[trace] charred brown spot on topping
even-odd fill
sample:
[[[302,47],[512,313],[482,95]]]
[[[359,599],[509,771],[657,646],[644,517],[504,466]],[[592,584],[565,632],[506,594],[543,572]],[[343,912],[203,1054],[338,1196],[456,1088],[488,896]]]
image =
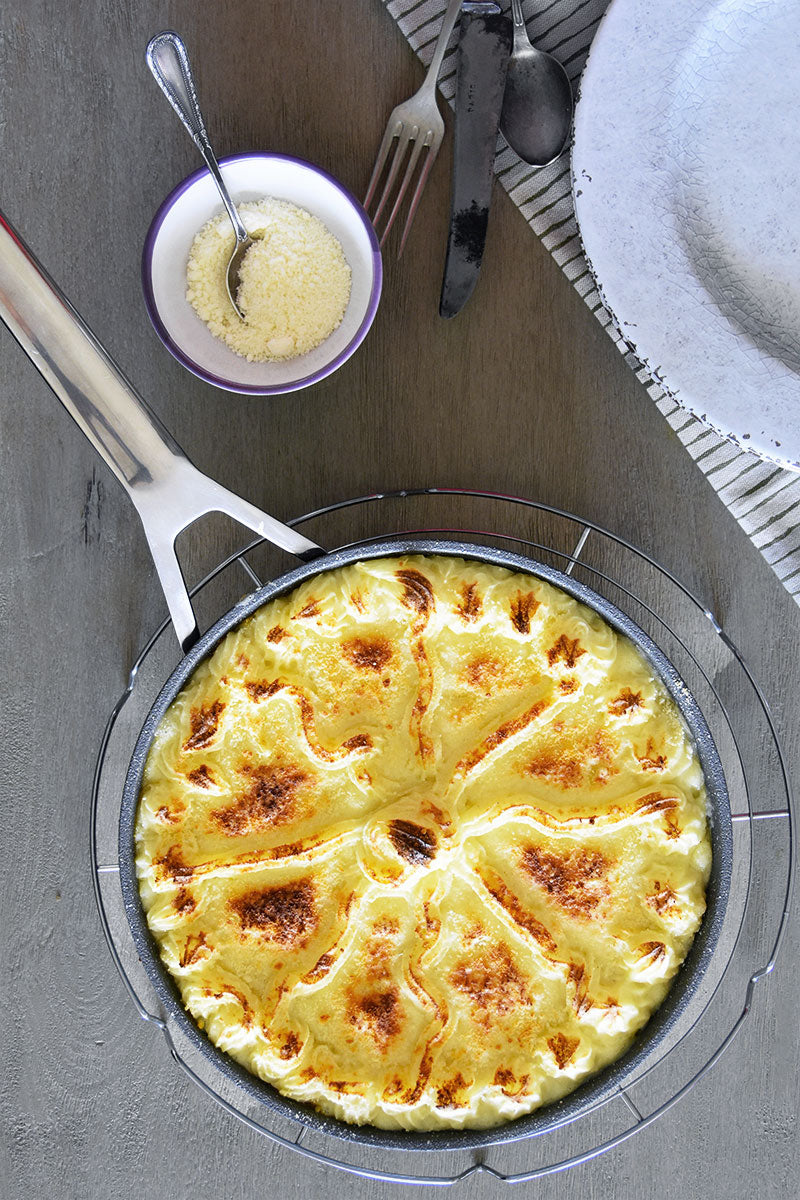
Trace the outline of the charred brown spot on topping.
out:
[[[273,886],[250,891],[230,902],[230,906],[236,915],[243,930],[257,932],[267,940],[285,946],[300,945],[313,930],[316,923],[313,885],[308,879],[297,883]]]
[[[451,823],[450,819],[441,808],[431,801],[427,801],[423,807],[424,812],[431,816],[441,829],[445,830],[450,827]]]
[[[206,765],[201,765],[187,773],[186,779],[195,786],[205,789],[211,788],[215,786],[215,781],[211,772]]]
[[[643,698],[641,692],[634,693],[630,688],[625,687],[621,691],[619,695],[609,703],[608,710],[611,714],[619,716],[643,706]]]
[[[274,625],[268,632],[265,639],[270,643],[277,644],[289,635],[289,632],[283,627],[279,625]]]
[[[304,853],[308,850],[314,848],[315,844],[312,839],[305,843],[301,841],[283,844],[272,848],[266,852],[269,858],[274,859],[280,859],[300,855]]]
[[[255,702],[271,697],[284,688],[286,686],[279,680],[274,680],[270,681],[249,681],[245,682],[245,689],[250,699]]]
[[[487,655],[481,655],[467,664],[464,677],[469,686],[476,690],[480,690],[489,695],[493,689],[504,677],[506,673],[506,668],[502,661]]]
[[[166,806],[160,807],[155,814],[157,819],[166,824],[176,824],[180,822],[183,809],[182,805],[173,809]]]
[[[677,818],[671,813],[665,814],[665,827],[667,835],[670,840],[677,840],[681,837],[682,829],[678,822]]]
[[[667,797],[659,792],[652,792],[643,797],[637,802],[636,810],[643,814],[648,814],[663,811],[668,812],[677,808],[679,802],[676,797]]]
[[[435,607],[434,593],[432,584],[422,573],[414,568],[398,570],[395,577],[402,583],[404,589],[402,601],[406,606],[416,612],[425,623]]]
[[[522,854],[521,866],[544,892],[571,915],[579,917],[590,917],[602,900],[610,894],[605,878],[610,864],[599,851],[572,850],[563,855],[552,854],[530,845]]]
[[[192,750],[205,747],[212,741],[216,733],[221,715],[225,707],[224,701],[216,700],[212,704],[192,710],[190,718],[190,736],[183,745],[183,750]]]
[[[374,992],[358,997],[351,997],[348,1009],[348,1020],[358,1031],[371,1037],[381,1048],[385,1048],[391,1039],[399,1033],[402,1025],[402,1013],[399,1001],[399,992],[396,987],[385,991]]]
[[[422,723],[433,696],[433,675],[423,640],[420,636],[413,644],[412,651],[419,675],[419,685],[409,724],[410,735],[415,738],[419,755],[425,761],[433,752],[433,746],[429,738],[423,733]]]
[[[230,998],[242,1008],[242,1024],[246,1027],[252,1026],[253,1016],[251,1007],[245,996],[238,990],[231,986],[226,986],[222,990],[215,992],[208,988],[204,989],[204,994],[223,1001],[227,998]]]
[[[652,771],[663,771],[667,765],[667,756],[655,753],[655,746],[652,738],[648,738],[646,749],[643,755],[636,755],[638,761],[645,770]]]
[[[332,762],[355,750],[365,750],[372,746],[371,738],[366,734],[356,735],[348,740],[339,748],[334,750],[328,749],[320,743],[316,732],[315,715],[313,705],[300,689],[288,684],[281,686],[298,702],[303,732],[310,749],[315,756],[328,762]]]
[[[363,1095],[364,1091],[363,1086],[355,1082],[342,1080],[328,1080],[327,1082],[330,1089],[340,1094],[359,1095]]]
[[[311,983],[316,982],[324,977],[329,971],[337,956],[334,952],[330,951],[322,955],[314,966],[303,978],[303,983]]]
[[[342,644],[343,655],[358,668],[378,672],[382,670],[392,658],[392,648],[390,642],[384,637],[362,638],[356,637]]]
[[[450,977],[450,983],[470,1000],[478,1020],[488,1027],[493,1017],[500,1016],[528,1006],[532,1003],[525,979],[516,967],[507,944],[500,942],[475,958],[460,962]]]
[[[202,956],[202,950],[209,948],[205,935],[202,931],[196,935],[190,935],[185,942],[179,962],[182,968],[190,965]]]
[[[424,917],[424,930],[423,935],[426,942],[430,944],[437,938],[441,928],[441,920],[433,914],[430,905],[428,901],[424,901],[423,905]]]
[[[472,944],[483,939],[486,935],[483,927],[480,923],[476,923],[469,928],[462,936],[465,944]]]
[[[586,652],[579,644],[578,638],[571,640],[563,633],[547,652],[548,663],[551,667],[559,660],[563,661],[569,669],[574,669],[578,658]]]
[[[518,1081],[510,1068],[501,1067],[496,1070],[493,1080],[494,1085],[502,1088],[503,1092],[507,1097],[520,1100],[525,1094],[530,1075],[523,1075]]]
[[[573,677],[566,677],[559,681],[558,688],[562,694],[572,694],[578,689],[579,685],[578,681]]]
[[[588,737],[576,730],[570,729],[561,743],[549,748],[544,748],[522,768],[522,773],[543,779],[553,785],[567,789],[586,784],[605,785],[611,776],[617,774],[619,769],[616,764],[616,742],[606,731],[598,730]],[[563,722],[552,725],[556,732],[563,732]]]
[[[279,1053],[282,1060],[287,1060],[298,1055],[302,1047],[300,1040],[295,1033],[290,1032],[287,1036],[280,1049]]]
[[[399,933],[399,923],[396,917],[381,917],[372,927],[372,931],[367,944],[370,953],[374,953],[378,947],[382,947],[387,937],[392,937]]]
[[[538,718],[549,705],[549,700],[540,700],[518,718],[512,719],[502,725],[494,732],[475,750],[461,760],[456,769],[457,773],[465,775],[471,772],[489,754],[510,737],[519,732]]]
[[[420,866],[426,865],[435,857],[437,849],[437,838],[433,830],[402,819],[389,821],[389,837],[398,855],[413,865]]]
[[[173,901],[173,906],[176,912],[186,917],[193,912],[197,906],[197,902],[186,887],[182,887],[178,892]]]
[[[649,959],[651,963],[655,963],[666,956],[666,947],[664,943],[657,941],[649,941],[641,944],[637,949],[641,959]]]
[[[568,965],[568,981],[575,987],[575,994],[573,1000],[573,1007],[579,1016],[592,1008],[592,1002],[589,993],[589,979],[584,965],[571,962]]]
[[[678,899],[677,895],[673,889],[667,885],[662,885],[659,881],[655,881],[654,885],[655,889],[654,893],[648,896],[648,903],[660,914],[671,909]]]
[[[363,975],[370,980],[387,979],[391,973],[391,966],[395,953],[395,940],[400,928],[399,921],[390,917],[384,917],[373,924],[370,935],[365,941],[363,955]]]
[[[459,1071],[452,1079],[442,1084],[437,1090],[437,1107],[442,1108],[454,1108],[463,1107],[466,1102],[461,1096],[470,1086]]]
[[[372,739],[369,734],[364,733],[353,736],[342,743],[341,750],[350,752],[358,750],[366,750],[371,748],[373,744]]]
[[[319,601],[313,598],[307,602],[305,606],[294,615],[294,619],[309,619],[319,615],[321,610]]]
[[[560,755],[546,752],[531,760],[524,768],[524,773],[531,776],[545,779],[566,789],[579,786],[583,778],[582,764],[579,758],[570,756],[566,754]]]
[[[227,836],[241,836],[287,822],[294,815],[298,793],[312,783],[311,776],[305,771],[293,765],[275,765],[269,764],[245,770],[252,780],[250,788],[229,806],[211,811],[210,816]]]
[[[202,931],[195,935],[190,935],[187,939],[182,950],[180,960],[180,966],[185,968],[195,962],[198,958],[202,956],[202,951],[210,948],[206,940],[205,934]]]
[[[560,1031],[555,1036],[548,1038],[547,1043],[554,1056],[559,1068],[563,1070],[572,1059],[580,1043],[580,1038],[570,1038]]]
[[[350,597],[350,602],[357,611],[363,614],[367,610],[362,596],[360,592],[353,592]]]
[[[399,1101],[404,1091],[406,1090],[402,1080],[399,1076],[395,1076],[389,1083],[383,1093],[383,1099],[390,1101]]]
[[[454,610],[465,622],[471,622],[477,619],[482,611],[482,601],[478,591],[477,582],[462,585],[461,592],[461,600]]]
[[[168,878],[181,885],[189,883],[193,877],[193,869],[185,863],[177,846],[171,846],[161,858],[155,860],[156,864],[160,869],[161,878]]]
[[[530,631],[531,619],[540,605],[533,592],[524,593],[520,591],[510,604],[510,615],[512,624],[520,634],[527,635]]]
[[[527,931],[542,947],[551,952],[556,951],[556,944],[548,929],[529,912],[522,904],[519,899],[497,876],[481,875],[482,881],[490,893],[511,917],[519,927]]]

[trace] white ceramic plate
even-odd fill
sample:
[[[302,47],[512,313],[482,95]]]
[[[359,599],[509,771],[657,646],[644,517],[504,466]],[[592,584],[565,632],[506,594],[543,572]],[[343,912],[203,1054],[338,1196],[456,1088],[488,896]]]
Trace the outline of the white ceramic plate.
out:
[[[336,180],[320,168],[291,156],[249,152],[220,160],[227,187],[236,203],[268,197],[288,200],[316,215],[340,241],[352,273],[351,294],[341,324],[320,346],[303,356],[280,362],[248,362],[213,335],[186,299],[186,266],[194,236],[211,217],[225,211],[210,173],[203,167],[174,189],[157,212],[146,238],[142,261],[142,279],[146,305],[157,334],[174,356],[196,375],[224,389],[258,395],[282,393],[309,386],[337,369],[359,346],[374,319],[381,291],[382,273],[380,250],[371,224],[359,202]]]
[[[581,85],[573,152],[573,187],[577,217],[587,257],[603,299],[628,343],[675,400],[730,440],[784,466],[800,467],[800,3],[796,0],[613,0],[596,36]]]

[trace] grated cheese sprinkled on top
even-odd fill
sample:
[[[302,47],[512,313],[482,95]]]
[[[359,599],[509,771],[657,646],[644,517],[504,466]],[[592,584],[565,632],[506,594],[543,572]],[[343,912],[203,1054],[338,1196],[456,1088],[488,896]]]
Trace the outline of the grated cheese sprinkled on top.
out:
[[[351,271],[339,241],[315,215],[287,201],[267,198],[237,206],[243,223],[252,236],[259,235],[242,260],[237,301],[246,319],[240,322],[231,305],[226,288],[226,270],[236,242],[228,216],[223,213],[207,222],[193,240],[187,267],[187,298],[213,335],[226,343],[233,351],[251,362],[286,360],[307,353],[322,343],[340,324],[350,297]]]

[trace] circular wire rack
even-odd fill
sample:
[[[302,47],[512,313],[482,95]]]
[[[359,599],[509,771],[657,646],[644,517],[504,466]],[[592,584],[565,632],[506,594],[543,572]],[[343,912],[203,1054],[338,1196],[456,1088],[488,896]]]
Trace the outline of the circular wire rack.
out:
[[[575,576],[629,615],[667,655],[698,702],[720,753],[730,799],[734,838],[732,883],[719,941],[698,989],[667,1037],[587,1109],[559,1120],[557,1104],[546,1130],[515,1139],[488,1148],[408,1151],[362,1145],[276,1115],[217,1068],[212,1057],[199,1053],[163,1009],[138,958],[125,913],[118,866],[118,830],[123,787],[135,739],[159,690],[180,657],[168,619],[152,634],[130,670],[127,685],[107,721],[91,786],[90,841],[94,890],[102,926],[113,960],[140,1016],[161,1031],[173,1059],[208,1096],[254,1131],[314,1162],[375,1181],[447,1187],[480,1173],[506,1183],[524,1183],[585,1163],[621,1144],[665,1113],[705,1075],[741,1030],[751,1009],[755,991],[773,970],[784,935],[792,896],[795,811],[785,760],[768,705],[756,678],[712,611],[653,557],[590,521],[534,501],[480,491],[445,489],[416,489],[359,496],[309,512],[288,522],[330,548],[412,537],[446,537],[510,549]],[[288,569],[286,558],[259,539],[221,561],[190,592],[200,625],[207,628],[247,592]],[[408,1170],[409,1153],[418,1169]]]

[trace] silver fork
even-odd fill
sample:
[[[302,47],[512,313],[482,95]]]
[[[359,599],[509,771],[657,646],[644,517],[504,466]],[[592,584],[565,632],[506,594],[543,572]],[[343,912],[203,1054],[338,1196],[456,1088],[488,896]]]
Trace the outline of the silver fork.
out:
[[[373,170],[364,204],[368,215],[393,146],[394,153],[380,198],[371,219],[377,233],[380,219],[388,205],[409,147],[410,151],[403,176],[379,239],[382,247],[397,216],[423,152],[427,150],[410,204],[397,257],[402,254],[425,184],[442,142],[445,128],[436,100],[436,88],[439,71],[463,0],[450,0],[427,73],[420,89],[413,96],[395,107],[390,116]]]

